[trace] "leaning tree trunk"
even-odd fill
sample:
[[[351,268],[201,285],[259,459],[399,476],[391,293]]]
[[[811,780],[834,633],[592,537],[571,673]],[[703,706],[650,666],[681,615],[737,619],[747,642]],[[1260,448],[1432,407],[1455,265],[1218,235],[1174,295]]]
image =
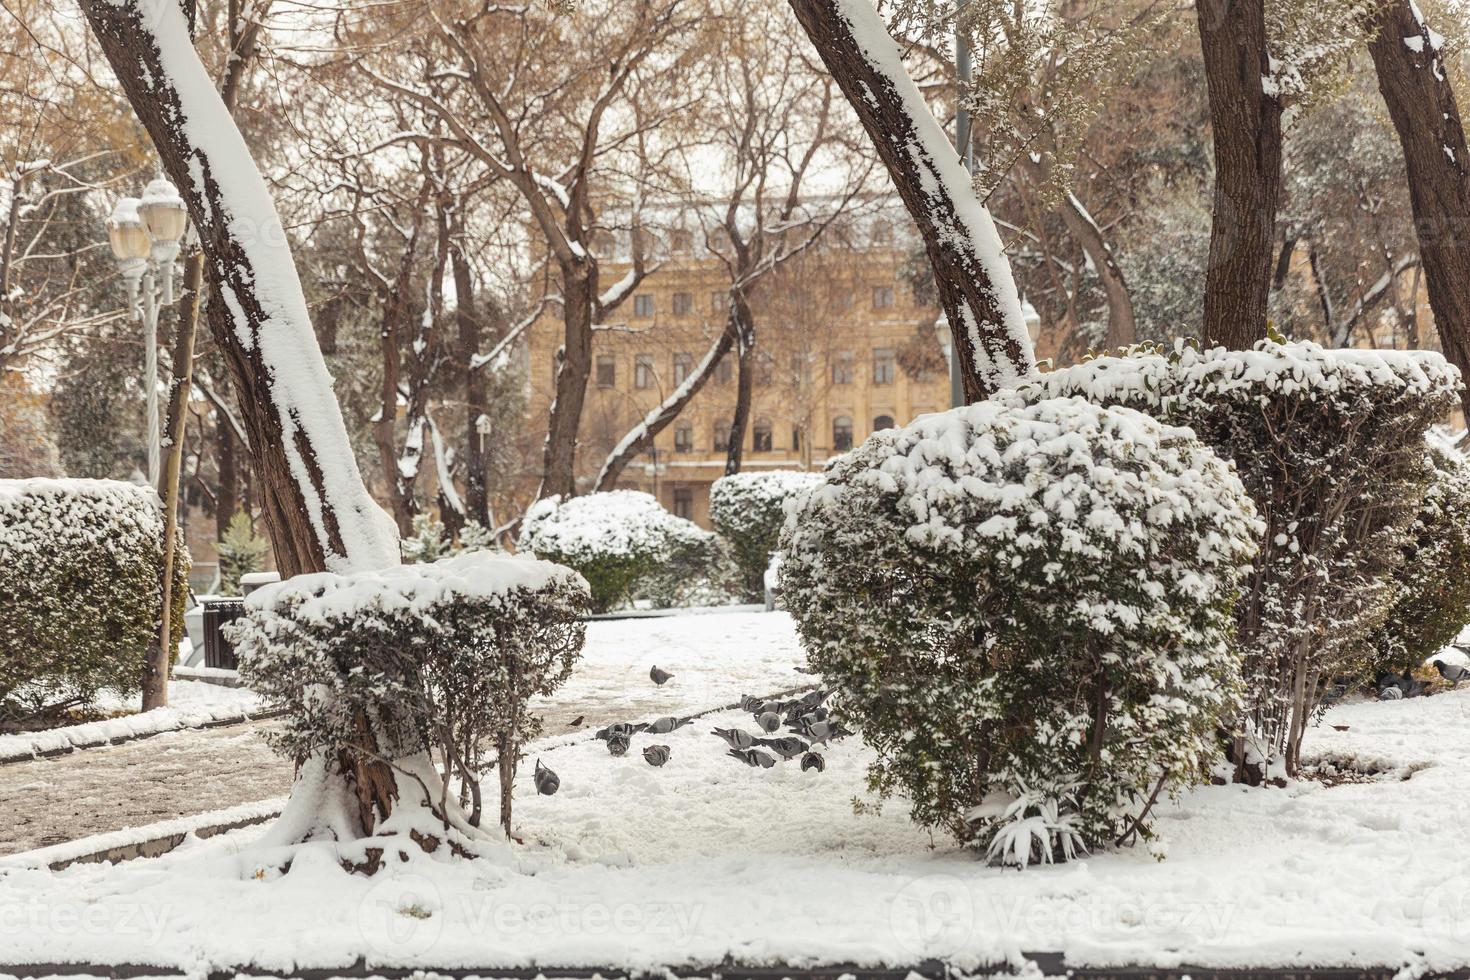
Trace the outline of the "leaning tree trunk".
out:
[[[1442,60],[1441,40],[1417,15],[1411,0],[1398,0],[1385,12],[1369,45],[1382,94],[1399,137],[1405,160],[1411,201],[1429,301],[1445,353],[1466,378],[1470,380],[1470,159],[1457,103]],[[1462,390],[1462,407],[1470,420],[1470,389]]]
[[[924,240],[942,307],[959,340],[954,346],[967,401],[976,401],[1035,369],[1035,360],[1010,267],[990,214],[975,195],[970,176],[903,65],[900,52],[870,0],[789,0],[792,10],[867,131]]]
[[[194,50],[184,8],[171,0],[79,0],[80,6],[137,115],[151,137],[166,172],[182,194],[198,235],[212,289],[223,301],[210,304],[210,328],[229,365],[282,575],[322,570],[347,571],[397,565],[400,555],[392,521],[375,503],[363,484],[309,316],[289,245],[268,190],[239,131]],[[391,812],[398,794],[392,769],[371,755],[379,745],[370,718],[359,722],[361,751],[333,760],[307,759],[292,792],[292,803],[275,832],[278,839],[297,839],[327,831],[340,837],[367,834]]]
[[[1264,0],[1195,0],[1207,83],[1216,167],[1211,235],[1204,304],[1203,332],[1207,344],[1245,350],[1266,336],[1275,226],[1281,188],[1282,106],[1279,96],[1267,92],[1267,79],[1271,77],[1264,13]]]
[[[578,436],[592,362],[592,312],[596,294],[595,281],[582,270],[563,266],[564,343],[556,358],[554,402],[551,407],[543,459],[543,476],[537,499],[557,496],[568,498],[576,495],[575,467]]]

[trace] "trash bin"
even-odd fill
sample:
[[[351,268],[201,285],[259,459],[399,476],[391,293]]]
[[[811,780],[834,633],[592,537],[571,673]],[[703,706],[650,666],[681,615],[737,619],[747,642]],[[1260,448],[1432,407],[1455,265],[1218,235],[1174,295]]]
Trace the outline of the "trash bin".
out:
[[[205,601],[203,615],[204,651],[204,667],[234,670],[238,669],[238,662],[234,649],[221,633],[221,627],[244,616],[244,604],[241,598],[213,598]]]

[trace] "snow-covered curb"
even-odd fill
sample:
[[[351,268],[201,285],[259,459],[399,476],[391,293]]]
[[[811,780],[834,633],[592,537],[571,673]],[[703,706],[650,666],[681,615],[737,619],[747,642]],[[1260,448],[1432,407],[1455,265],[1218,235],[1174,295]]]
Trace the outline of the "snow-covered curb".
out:
[[[253,709],[245,710],[233,705],[168,707],[131,715],[37,732],[0,736],[0,765],[10,764],[63,754],[77,750],[111,745],[181,729],[218,727],[274,717],[280,712]]]
[[[200,839],[265,822],[280,814],[286,798],[276,798],[83,838],[0,858],[0,868],[48,868],[58,870],[73,864],[125,861],[140,857],[158,857],[175,849],[191,836]]]

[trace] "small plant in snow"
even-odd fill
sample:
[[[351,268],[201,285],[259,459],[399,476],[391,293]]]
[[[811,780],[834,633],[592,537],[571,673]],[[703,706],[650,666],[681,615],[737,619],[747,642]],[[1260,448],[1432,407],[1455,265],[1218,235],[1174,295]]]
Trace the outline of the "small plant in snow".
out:
[[[995,832],[987,850],[987,858],[993,863],[1025,868],[1032,863],[1052,863],[1054,859],[1071,860],[1087,850],[1080,823],[1081,808],[1078,802],[1079,783],[1068,779],[1036,790],[1017,779],[1018,796],[1013,797],[1001,791],[965,815],[968,821],[992,820]]]
[[[231,517],[223,537],[217,544],[220,580],[219,590],[222,595],[238,595],[241,590],[241,580],[243,576],[264,570],[264,560],[270,549],[269,541],[257,533],[249,514],[243,511],[236,511]]]
[[[466,521],[459,534],[459,552],[475,552],[480,551],[499,552],[503,550],[497,538],[492,531],[476,520],[471,519]]]
[[[759,601],[764,595],[763,576],[777,547],[788,504],[794,506],[821,480],[820,474],[796,471],[763,471],[741,473],[716,479],[710,490],[710,519],[716,530],[729,544],[731,552],[742,573],[742,584],[746,601]]]
[[[510,833],[512,785],[522,745],[540,731],[540,721],[529,710],[530,699],[552,693],[569,675],[585,639],[586,583],[570,569],[524,557],[474,552],[433,562],[344,575],[326,573],[300,576],[260,590],[247,599],[245,617],[228,627],[239,656],[241,677],[271,705],[289,712],[284,727],[269,737],[273,746],[288,758],[373,756],[422,787],[424,802],[445,827],[481,825],[483,746],[493,746],[500,778],[499,822]],[[372,718],[375,741],[365,741],[363,718]]]
[[[692,523],[668,512],[649,494],[634,491],[619,490],[589,494],[564,501],[555,497],[538,501],[525,513],[518,548],[579,571],[590,585],[593,611],[605,612],[628,600],[638,586],[670,564],[712,547],[712,536]]]
[[[413,534],[401,540],[401,548],[404,560],[408,562],[419,563],[433,562],[451,553],[453,549],[452,544],[444,524],[430,514],[421,513],[414,516],[412,520]]]
[[[1111,844],[1136,827],[1159,790],[1192,783],[1213,753],[1216,724],[1237,708],[1239,658],[1232,641],[1232,606],[1260,530],[1251,501],[1230,468],[1191,434],[1130,410],[1101,408],[1079,399],[1053,399],[1029,405],[982,402],[872,435],[861,447],[838,460],[785,525],[780,584],[813,668],[839,693],[838,707],[878,755],[868,781],[881,798],[901,790],[920,824],[940,827],[987,854],[1001,829],[1025,819],[994,852],[1045,860]],[[1046,856],[1016,842],[1023,828],[1035,840],[1046,831]],[[1028,787],[1045,788],[1050,803],[1036,802]],[[1000,809],[975,808],[1006,799]]]

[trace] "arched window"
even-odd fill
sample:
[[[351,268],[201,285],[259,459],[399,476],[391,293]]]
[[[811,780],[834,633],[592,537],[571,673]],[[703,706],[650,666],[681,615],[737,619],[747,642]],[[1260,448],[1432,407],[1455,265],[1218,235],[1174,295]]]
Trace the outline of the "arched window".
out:
[[[768,452],[772,450],[773,444],[773,429],[769,420],[761,419],[755,422],[752,432],[752,451],[757,452]]]
[[[693,451],[694,435],[693,425],[685,420],[676,424],[674,432],[674,447],[676,453],[688,453]]]
[[[833,422],[833,449],[840,452],[850,450],[853,445],[853,419],[848,416],[837,416]]]
[[[895,424],[892,416],[884,414],[874,417],[872,427],[873,431],[881,431],[887,429],[893,428]]]
[[[713,433],[713,452],[728,452],[730,445],[730,439],[732,432],[732,424],[728,421],[718,421],[714,424]]]

